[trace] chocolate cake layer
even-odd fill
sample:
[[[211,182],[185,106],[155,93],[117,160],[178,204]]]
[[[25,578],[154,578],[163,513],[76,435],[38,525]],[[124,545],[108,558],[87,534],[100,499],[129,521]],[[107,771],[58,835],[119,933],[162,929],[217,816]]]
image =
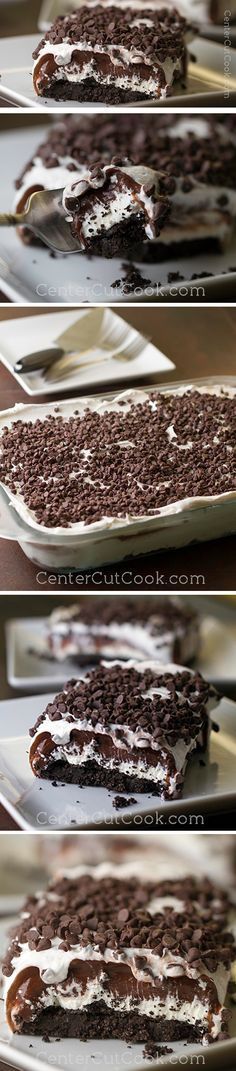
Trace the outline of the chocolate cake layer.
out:
[[[199,881],[189,878],[179,881],[150,882],[140,885],[137,878],[111,876],[103,877],[99,867],[86,874],[72,871],[49,886],[49,890],[27,900],[3,964],[3,972],[6,979],[5,1004],[9,1026],[15,1032],[72,1036],[86,1038],[116,1037],[135,1042],[150,1040],[201,1040],[206,1044],[224,1035],[227,1018],[224,1003],[235,947],[229,924],[230,905],[226,894],[205,879]]]
[[[97,5],[96,16],[85,6],[68,15],[58,17],[34,52],[33,82],[36,93],[42,96],[50,95],[60,99],[99,100],[108,103],[166,97],[176,81],[184,82],[186,68],[186,39],[190,34],[190,28],[174,7],[170,12],[165,7],[157,11],[147,8],[144,13],[135,13],[129,8],[122,10],[115,6],[110,8]]]
[[[46,623],[45,630],[34,643],[34,652],[61,662],[69,658],[76,662],[110,657],[124,659],[133,658],[137,659],[152,658],[162,662],[172,662],[181,663],[185,665],[193,659],[197,653],[199,640],[199,620],[192,608],[187,607],[182,598],[173,596],[135,599],[123,596],[104,599],[99,596],[90,601],[87,597],[69,607],[62,606],[52,612]]]
[[[118,790],[146,791],[150,788],[163,798],[175,798],[181,795],[186,764],[190,753],[198,747],[206,749],[208,737],[208,710],[216,706],[219,698],[215,689],[204,681],[201,675],[175,666],[162,666],[157,663],[114,662],[109,664],[104,663],[87,673],[83,680],[69,682],[38,719],[30,734],[33,739],[30,749],[29,759],[34,774],[52,779],[61,775],[65,781],[81,784],[95,784]]]

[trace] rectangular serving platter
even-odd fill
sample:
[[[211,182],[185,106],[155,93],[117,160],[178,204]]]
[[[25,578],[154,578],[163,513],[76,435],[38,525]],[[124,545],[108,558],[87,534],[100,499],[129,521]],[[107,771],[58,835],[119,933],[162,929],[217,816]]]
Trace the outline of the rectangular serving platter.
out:
[[[43,531],[31,516],[26,520],[21,514],[21,510],[7,489],[3,487],[0,490],[0,536],[17,540],[27,556],[40,567],[57,571],[83,570],[123,560],[131,555],[135,557],[165,548],[184,546],[193,541],[204,541],[236,532],[236,492],[231,496],[219,496],[215,503],[210,496],[201,502],[197,499],[181,507],[181,511],[173,509],[172,512],[160,513],[152,518],[134,518],[128,525],[120,520],[116,525],[80,532],[73,529],[55,533],[52,529]],[[28,404],[0,412],[0,434],[5,425],[11,426],[17,419],[31,420],[39,416],[43,419],[54,411],[53,402],[39,405]],[[87,405],[93,407],[103,402],[112,401],[120,396],[109,393],[93,397],[86,397],[58,402],[58,407],[61,415],[71,415],[75,409],[82,414]],[[232,387],[236,391],[236,377],[210,377],[191,381],[193,385],[206,388],[215,385]],[[152,390],[164,393],[185,389],[187,385],[187,381],[180,383],[155,385],[155,387],[141,388],[143,397],[148,398]]]
[[[17,324],[17,332],[14,318],[0,323],[0,359],[26,393],[30,396],[54,395],[62,391],[89,388],[103,384],[111,385],[125,379],[129,381],[161,372],[167,372],[176,366],[160,350],[108,307],[104,309],[99,308],[91,310],[79,309],[72,311],[49,312],[44,315],[22,317]],[[36,350],[44,349],[56,342],[58,337],[69,329],[72,325],[78,325],[78,340],[77,345],[79,358],[83,361],[83,351],[85,347],[84,361],[76,372],[59,380],[48,380],[41,369],[31,374],[14,372],[15,361]],[[140,352],[138,356],[126,361],[112,356],[112,352],[122,329],[122,351],[128,346],[140,345]],[[90,363],[94,351],[96,363]],[[109,348],[111,352],[109,361]]]
[[[227,250],[182,257],[173,257],[159,264],[139,264],[142,280],[134,292],[125,294],[123,289],[124,269],[121,260],[76,255],[51,257],[49,248],[23,244],[14,228],[0,227],[0,287],[11,301],[27,305],[31,303],[70,305],[74,303],[110,304],[123,303],[157,302],[183,300],[197,301],[227,299],[236,294],[236,232]],[[48,126],[39,126],[3,133],[0,137],[1,160],[0,183],[0,211],[11,210],[15,196],[14,183],[15,179],[48,133]],[[180,280],[171,285],[168,280],[169,272],[179,272]],[[202,276],[190,282],[193,274]]]
[[[147,1071],[151,1067],[153,1071],[173,1071],[173,1067],[180,1071],[184,1065],[187,1070],[195,1066],[201,1067],[204,1055],[204,1067],[209,1071],[229,1071],[233,1069],[236,1050],[236,1010],[231,1007],[230,1039],[207,1047],[179,1043],[171,1044],[172,1057],[164,1055],[152,1062],[143,1056],[143,1045],[130,1045],[118,1040],[113,1041],[96,1039],[92,1041],[83,1042],[78,1039],[61,1039],[59,1043],[54,1039],[49,1044],[39,1037],[11,1035],[5,1022],[3,1002],[0,1002],[0,1059],[8,1066],[16,1068],[20,1071],[49,1071],[53,1067],[55,1071],[62,1071],[62,1068],[73,1068],[88,1071],[114,1071]],[[0,923],[0,956],[2,957],[9,942],[9,930],[17,921],[17,905],[15,918],[2,919]]]
[[[197,58],[195,63],[190,60],[188,67],[187,87],[181,94],[177,88],[171,97],[163,101],[155,99],[122,105],[125,110],[136,107],[153,108],[165,107],[169,108],[184,105],[205,105],[225,103],[224,94],[229,91],[228,103],[233,103],[234,93],[236,98],[236,52],[232,51],[230,74],[230,80],[224,73],[224,45],[204,39],[198,36],[191,43],[191,55]],[[32,54],[41,39],[39,34],[17,37],[3,38],[0,42],[0,70],[1,74],[0,95],[9,102],[22,107],[35,108],[39,111],[52,110],[60,111],[89,110],[107,110],[117,111],[121,106],[107,106],[104,104],[74,101],[64,103],[38,97],[35,93],[32,83]]]
[[[66,680],[77,675],[79,660],[67,659],[60,662],[40,655],[34,649],[46,633],[47,619],[43,617],[35,618],[21,618],[9,620],[6,625],[6,647],[7,679],[11,687],[32,692],[48,690],[49,687],[60,688]],[[200,628],[200,646],[199,655],[193,662],[207,680],[220,687],[226,682],[231,685],[236,684],[236,623],[223,621],[217,617],[202,616]]]
[[[190,759],[186,775],[182,800],[163,801],[151,794],[135,793],[135,800],[117,811],[112,803],[117,792],[102,788],[77,786],[73,784],[64,785],[44,779],[34,777],[29,764],[28,756],[30,741],[28,730],[48,703],[52,701],[55,693],[42,695],[28,696],[0,702],[0,801],[22,830],[33,832],[86,830],[103,828],[108,830],[124,822],[126,830],[132,821],[137,822],[137,816],[142,817],[159,814],[167,815],[188,813],[202,815],[205,809],[217,810],[222,807],[234,807],[236,798],[235,781],[236,749],[236,703],[223,697],[217,710],[217,720],[220,726],[220,732],[211,734],[209,757],[205,758],[204,767],[197,754]],[[84,675],[77,671],[77,678]],[[124,798],[130,799],[127,791]]]

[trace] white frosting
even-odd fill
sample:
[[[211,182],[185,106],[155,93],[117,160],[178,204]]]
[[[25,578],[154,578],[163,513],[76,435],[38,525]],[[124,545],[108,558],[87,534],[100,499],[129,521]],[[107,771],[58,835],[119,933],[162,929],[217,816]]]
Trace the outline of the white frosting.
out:
[[[52,530],[37,522],[33,511],[28,508],[21,493],[14,493],[3,483],[2,485],[7,492],[9,499],[14,505],[23,521],[36,532],[46,533],[49,541],[53,532],[53,540],[55,544],[57,536],[62,536],[68,542],[71,534],[89,535],[127,528],[137,523],[140,531],[145,524],[155,521],[155,525],[163,517],[169,517],[187,511],[200,509],[208,505],[236,500],[236,489],[219,494],[195,496],[174,501],[167,505],[158,508],[156,513],[140,516],[130,513],[122,518],[107,516],[88,525],[81,521],[71,524],[69,529],[58,525]],[[76,411],[79,415],[76,419],[83,418],[87,407],[92,411],[101,413],[112,412],[121,412],[120,402],[122,401],[122,414],[129,412],[131,405],[149,403],[151,410],[155,411],[158,404],[158,388],[156,388],[157,401],[153,402],[149,397],[149,392],[142,389],[132,389],[124,391],[117,395],[111,400],[103,398],[92,397],[61,402],[57,407],[57,415],[63,415],[63,419],[68,420]],[[1,437],[4,427],[12,427],[17,420],[21,419],[25,422],[43,419],[50,413],[54,413],[53,404],[23,405],[17,403],[13,409],[5,410],[3,414],[0,426],[0,453],[1,451]],[[179,397],[192,390],[197,389],[198,394],[221,395],[224,389],[226,397],[236,398],[236,387],[217,385],[199,386],[195,388],[186,383],[179,387],[163,390],[160,394],[160,399],[166,395]],[[87,462],[81,459],[81,472]]]
[[[58,164],[52,167],[46,167],[43,161],[36,155],[32,163],[32,167],[27,170],[24,175],[19,189],[16,194],[14,200],[14,205],[16,208],[21,200],[30,191],[32,187],[38,186],[46,190],[60,189],[65,187],[68,183],[73,181],[73,176],[84,172],[84,167],[76,162],[74,158],[67,156],[60,158]],[[73,165],[73,172],[71,169],[70,165]]]

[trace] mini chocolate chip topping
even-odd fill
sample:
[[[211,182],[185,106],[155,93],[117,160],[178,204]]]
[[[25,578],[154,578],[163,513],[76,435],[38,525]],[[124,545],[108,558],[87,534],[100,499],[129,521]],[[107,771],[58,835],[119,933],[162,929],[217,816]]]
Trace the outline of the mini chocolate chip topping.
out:
[[[236,489],[235,443],[236,439],[236,397],[228,397],[222,387],[220,395],[202,394],[196,390],[187,391],[184,395],[152,393],[145,402],[132,403],[127,411],[121,403],[118,411],[97,412],[87,409],[82,417],[76,412],[66,421],[60,413],[33,422],[13,421],[11,428],[5,427],[1,435],[0,480],[14,494],[20,494],[39,524],[48,528],[61,527],[66,528],[79,522],[88,526],[107,517],[123,518],[158,515],[159,508],[186,498],[219,495]]]
[[[102,162],[110,163],[115,156],[119,161],[119,167],[126,163],[145,164],[158,171],[162,170],[170,175],[192,177],[208,185],[218,185],[235,189],[236,181],[236,146],[232,135],[235,134],[235,118],[223,115],[223,125],[220,116],[216,118],[207,117],[207,137],[202,137],[194,126],[194,121],[203,118],[197,115],[193,118],[193,129],[186,132],[184,136],[178,136],[178,123],[173,116],[151,115],[125,115],[113,116],[80,117],[74,118],[69,116],[52,126],[46,139],[37,150],[37,154],[46,168],[58,167],[61,160],[66,157],[68,169],[76,172],[78,165],[90,166]],[[16,184],[19,189],[24,175],[34,163],[30,160]],[[222,137],[223,128],[229,139]],[[125,14],[122,10],[122,21]]]
[[[58,17],[51,28],[37,47],[33,54],[33,58],[37,59],[44,45],[48,43],[50,53],[50,44],[56,45],[64,42],[75,45],[80,41],[93,47],[101,46],[102,51],[108,46],[118,53],[116,58],[122,60],[118,49],[124,47],[133,54],[141,55],[142,59],[154,63],[156,59],[163,63],[167,57],[179,59],[185,50],[185,35],[188,27],[185,19],[181,17],[176,9],[170,11],[164,8],[156,12],[152,9],[145,9],[145,17],[129,8],[125,9],[116,7],[104,8],[98,5],[96,9],[96,19],[93,11],[87,7],[83,7],[69,15]]]
[[[102,953],[108,948],[122,951],[129,946],[137,958],[137,965],[141,970],[146,968],[146,957],[141,957],[137,950],[144,949],[163,957],[168,952],[182,957],[188,969],[204,975],[204,968],[213,973],[221,962],[227,969],[235,956],[234,937],[227,930],[227,921],[229,902],[226,894],[217,888],[207,879],[196,880],[188,876],[182,881],[164,881],[139,885],[137,878],[121,879],[108,877],[95,881],[88,874],[77,878],[59,878],[41,898],[29,897],[24,909],[26,917],[22,917],[4,961],[3,972],[5,976],[10,976],[13,970],[13,961],[20,954],[22,944],[27,944],[32,951],[41,952],[51,947],[56,938],[61,950],[67,951],[78,945],[92,945]],[[162,912],[151,914],[149,908],[152,901],[162,896],[171,896],[181,901],[183,908],[164,906]]]
[[[48,704],[43,714],[39,716],[34,727],[30,731],[30,736],[34,736],[41,726],[46,715],[52,722],[53,735],[53,722],[65,718],[73,730],[80,719],[86,719],[95,730],[98,723],[108,729],[110,725],[117,724],[117,735],[122,732],[122,726],[131,730],[150,734],[155,742],[162,745],[163,739],[169,747],[174,747],[180,738],[188,744],[206,724],[207,717],[206,706],[210,697],[217,697],[217,693],[213,686],[204,681],[200,673],[192,674],[186,670],[177,672],[173,675],[167,672],[163,674],[148,669],[142,672],[123,664],[117,663],[108,667],[101,665],[92,670],[79,682],[68,682],[64,691],[58,694],[52,703]],[[151,689],[167,689],[169,698],[155,693],[151,698],[144,695]]]

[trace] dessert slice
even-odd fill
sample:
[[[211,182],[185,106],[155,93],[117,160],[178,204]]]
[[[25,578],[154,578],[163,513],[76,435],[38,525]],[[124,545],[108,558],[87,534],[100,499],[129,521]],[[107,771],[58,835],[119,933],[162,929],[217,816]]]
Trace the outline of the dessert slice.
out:
[[[197,655],[199,640],[199,619],[193,610],[184,604],[183,599],[176,597],[126,598],[122,596],[105,599],[98,597],[91,601],[85,598],[71,606],[63,606],[53,611],[46,623],[46,629],[33,645],[37,654],[61,662],[69,658],[79,662],[96,658],[141,659],[149,658],[163,662],[172,662],[187,664]]]
[[[95,168],[86,172],[66,186],[63,196],[63,204],[72,233],[79,241],[83,249],[91,253],[112,257],[130,251],[134,243],[157,239],[169,213],[169,202],[165,194],[165,185],[169,186],[168,178],[145,166],[130,166],[120,167],[113,164]]]
[[[111,104],[156,98],[165,100],[175,83],[183,84],[185,79],[187,56],[186,41],[190,36],[190,28],[174,7],[170,12],[164,7],[157,11],[149,8],[137,13],[128,7],[124,9],[97,5],[95,19],[94,11],[85,6],[69,15],[59,16],[34,52],[33,84],[37,94],[57,99],[101,102]]]
[[[83,680],[69,681],[64,690],[49,703],[30,731],[32,739],[29,756],[32,771],[36,776],[84,785],[96,785],[120,791],[137,792],[151,791],[163,799],[173,799],[181,796],[185,771],[190,754],[197,749],[203,750],[207,748],[209,729],[209,710],[217,706],[220,697],[213,686],[204,681],[201,675],[181,667],[150,662],[133,662],[123,663],[118,661],[109,664],[103,663],[85,675]]]
[[[6,1016],[11,1031],[20,1033],[84,1039],[119,1038],[135,1044],[149,1040],[201,1042],[205,1045],[228,1036],[227,1025],[229,1014],[225,1008],[225,1001],[235,947],[230,925],[231,906],[226,893],[204,878],[197,881],[190,877],[182,880],[140,883],[136,877],[101,876],[99,867],[92,872],[83,874],[72,871],[59,878],[44,892],[29,899],[26,903],[4,962]]]

